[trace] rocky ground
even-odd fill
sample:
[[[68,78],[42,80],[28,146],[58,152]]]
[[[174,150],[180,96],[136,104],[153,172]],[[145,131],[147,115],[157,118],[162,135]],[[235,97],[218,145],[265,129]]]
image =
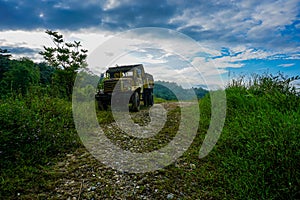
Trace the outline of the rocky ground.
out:
[[[72,154],[68,154],[66,160],[58,163],[49,173],[54,173],[59,174],[58,178],[54,185],[54,190],[38,195],[40,198],[44,197],[47,199],[173,199],[174,194],[163,188],[155,187],[156,183],[160,181],[164,175],[164,173],[159,171],[151,173],[141,174],[131,174],[114,170],[102,164],[97,160],[88,152],[82,148]]]
[[[83,147],[70,154],[62,155],[62,159],[57,163],[49,168],[45,173],[50,175],[51,184],[47,185],[45,189],[35,196],[39,199],[90,199],[88,200],[97,199],[186,199],[187,196],[182,189],[176,187],[176,181],[180,182],[181,177],[177,177],[176,174],[168,172],[168,167],[160,170],[144,173],[128,173],[115,170],[103,164],[94,157],[86,148]],[[118,129],[115,122],[103,126],[108,137],[114,141],[118,145],[138,152],[150,150],[160,147],[170,140],[175,135],[171,132],[177,128],[180,114],[180,110],[177,103],[166,103],[162,105],[167,114],[167,120],[165,130],[160,133],[159,140],[148,138],[146,142],[143,140],[130,140],[128,136]],[[136,124],[147,125],[150,120],[149,109],[143,109],[139,112],[131,113],[131,117]],[[176,169],[185,170],[191,172],[196,166],[192,163],[187,163],[180,158],[171,166]],[[160,110],[157,114],[163,114]],[[143,149],[139,149],[142,144]],[[186,106],[190,105],[188,102]]]

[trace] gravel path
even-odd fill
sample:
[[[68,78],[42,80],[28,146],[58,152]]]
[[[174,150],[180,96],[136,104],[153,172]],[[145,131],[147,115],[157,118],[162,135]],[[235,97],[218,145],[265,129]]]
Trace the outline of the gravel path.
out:
[[[88,152],[86,148],[79,148],[73,153],[64,155],[64,160],[58,162],[55,166],[51,167],[47,173],[54,174],[55,180],[49,189],[49,192],[45,192],[38,195],[40,199],[68,199],[72,200],[79,199],[164,199],[182,199],[185,194],[178,192],[171,182],[171,186],[162,184],[162,180],[168,180],[165,169],[152,172],[138,174],[122,172],[115,170],[103,164],[96,159]],[[128,140],[128,135],[124,134],[118,128],[117,124],[114,122],[103,126],[108,137],[114,141],[118,145],[133,151],[142,151],[151,149],[154,144],[159,147],[172,139],[174,135],[163,133],[159,141],[151,138],[145,140]],[[164,108],[168,116],[167,123],[170,123],[170,127],[176,128],[176,122],[178,125],[178,118],[180,111],[174,112],[169,116],[170,111],[175,111],[179,103],[161,103],[160,108]],[[147,125],[150,121],[150,115],[148,109],[143,109],[139,112],[130,114],[134,122],[140,125]],[[176,167],[186,167],[190,170],[189,164],[180,162],[180,157],[176,163]],[[190,102],[186,102],[182,106],[189,106]],[[142,144],[144,149],[139,149]]]

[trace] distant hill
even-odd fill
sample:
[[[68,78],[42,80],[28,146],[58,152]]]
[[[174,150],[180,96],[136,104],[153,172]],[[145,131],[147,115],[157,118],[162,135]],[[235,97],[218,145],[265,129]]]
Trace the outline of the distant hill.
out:
[[[176,99],[183,100],[189,100],[195,98],[195,94],[196,95],[198,99],[199,99],[205,96],[209,91],[204,89],[200,87],[199,88],[195,88],[185,89],[173,82],[159,81],[155,81],[154,94],[156,97],[168,100],[178,100]]]

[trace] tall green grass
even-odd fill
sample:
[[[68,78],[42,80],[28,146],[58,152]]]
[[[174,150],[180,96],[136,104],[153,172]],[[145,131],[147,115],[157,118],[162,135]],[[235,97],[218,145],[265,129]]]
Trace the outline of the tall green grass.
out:
[[[72,116],[71,102],[62,99],[50,97],[46,95],[32,95],[22,96],[16,95],[0,100],[0,161],[1,165],[0,182],[0,196],[9,196],[16,193],[16,191],[29,189],[38,183],[42,183],[43,178],[42,176],[43,166],[48,166],[58,155],[72,150],[81,145],[75,129]],[[39,177],[41,182],[36,182],[33,177]]]
[[[71,102],[62,99],[52,98],[45,96],[41,97],[35,96],[29,96],[27,97],[22,97],[8,98],[1,100],[0,109],[0,119],[1,133],[0,137],[1,149],[1,164],[17,164],[25,162],[26,163],[42,163],[47,160],[48,157],[54,156],[59,152],[73,146],[79,142],[75,132],[71,108]]]
[[[215,171],[223,177],[220,182],[228,197],[239,199],[291,199],[300,198],[300,133],[300,100],[299,95],[296,90],[291,84],[292,81],[299,79],[299,77],[295,77],[289,78],[279,74],[275,76],[274,75],[256,75],[249,78],[244,77],[233,80],[226,89],[227,101],[227,116],[224,128],[221,137],[212,153],[207,159],[212,159],[217,166]],[[203,105],[208,104],[209,99],[207,96],[201,104]],[[209,110],[204,107],[205,116],[209,115]]]

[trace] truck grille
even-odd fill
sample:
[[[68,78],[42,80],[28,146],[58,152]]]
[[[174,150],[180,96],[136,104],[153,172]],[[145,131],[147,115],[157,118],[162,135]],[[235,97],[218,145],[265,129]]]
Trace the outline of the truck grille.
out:
[[[112,79],[104,81],[104,93],[121,92],[123,92],[130,91],[132,86],[132,79],[128,78],[123,78],[119,79]]]
[[[115,93],[117,91],[119,91],[121,90],[120,84],[116,84],[118,83],[118,80],[108,80],[104,81],[104,93],[110,93],[114,91],[115,89]]]

